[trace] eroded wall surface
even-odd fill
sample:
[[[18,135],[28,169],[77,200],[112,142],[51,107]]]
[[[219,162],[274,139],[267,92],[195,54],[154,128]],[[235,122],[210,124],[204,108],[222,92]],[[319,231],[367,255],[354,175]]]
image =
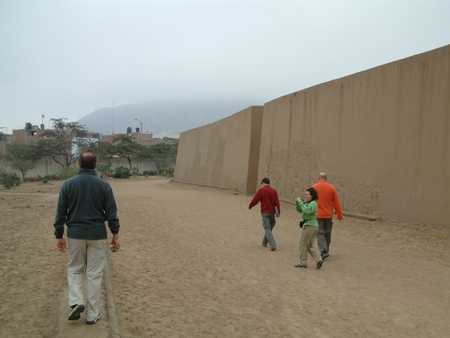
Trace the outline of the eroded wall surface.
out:
[[[177,182],[211,186],[238,190],[244,193],[255,193],[258,170],[263,108],[262,106],[252,106],[229,117],[208,125],[181,133],[179,143],[174,179]]]
[[[266,103],[264,109],[258,177],[268,176],[283,199],[292,200],[317,181],[318,172],[325,171],[328,175],[328,181],[337,187],[344,211],[364,214],[377,215],[389,218],[421,223],[449,225],[450,213],[448,192],[450,185],[450,45],[303,90]]]

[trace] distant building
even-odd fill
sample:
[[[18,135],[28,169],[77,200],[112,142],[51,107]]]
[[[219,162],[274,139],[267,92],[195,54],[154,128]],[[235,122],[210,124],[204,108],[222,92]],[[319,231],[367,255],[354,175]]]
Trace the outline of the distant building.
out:
[[[16,143],[20,144],[27,143],[36,143],[41,135],[49,129],[45,129],[43,123],[39,126],[27,122],[24,129],[13,130],[13,133],[8,135],[0,132],[0,155],[5,154],[6,152],[6,144],[11,143]],[[153,133],[140,133],[139,127],[133,133],[131,127],[127,127],[127,135],[131,135],[135,142],[148,146],[162,143],[169,144],[174,144],[178,140],[158,138],[153,138]],[[119,133],[112,135],[105,135],[95,132],[88,132],[83,134],[75,135],[74,133],[73,137],[90,139],[94,142],[102,141],[112,143],[113,138],[123,135],[123,133]],[[72,149],[73,154],[77,152],[76,147]]]
[[[25,122],[25,129],[19,129],[13,130],[13,133],[7,135],[0,132],[0,154],[6,154],[6,145],[10,143],[24,144],[25,143],[36,143],[46,130],[44,124],[39,125],[33,125],[29,122]],[[101,140],[101,134],[94,132],[88,132],[81,135],[73,135],[73,137],[80,137],[90,139],[96,139],[96,141]]]
[[[131,132],[130,129],[132,128],[128,128],[127,131],[126,135],[132,136],[133,140],[138,143],[140,144],[147,145],[152,145],[153,140],[153,135],[151,132],[150,134],[135,132]],[[118,137],[124,135],[123,133],[116,133],[113,135],[102,135],[101,137],[101,141],[106,142],[112,143],[113,138]]]
[[[133,140],[138,143],[144,145],[148,146],[162,143],[169,144],[175,144],[178,140],[173,139],[153,138],[153,133],[140,133],[138,128],[136,128],[136,132],[132,132],[132,128],[128,126],[126,135],[132,136]],[[121,133],[116,133],[113,135],[102,135],[100,139],[104,142],[112,143],[113,137],[118,137],[125,134]]]
[[[27,122],[24,129],[13,130],[13,135],[12,143],[20,143],[18,144],[27,143],[34,143],[38,141],[38,136],[46,130],[43,128],[42,129],[36,125],[32,125],[31,123]],[[41,127],[44,127],[44,125],[41,125]]]
[[[0,133],[0,155],[4,155],[6,152],[6,146],[8,143],[12,143],[12,134],[8,134],[1,132]]]

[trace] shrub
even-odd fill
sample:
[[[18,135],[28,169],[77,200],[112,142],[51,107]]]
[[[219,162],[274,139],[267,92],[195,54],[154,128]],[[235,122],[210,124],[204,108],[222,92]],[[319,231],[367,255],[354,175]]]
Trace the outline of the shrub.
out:
[[[146,176],[158,175],[160,173],[156,170],[149,170],[147,171],[143,171],[143,175]]]
[[[105,177],[107,177],[111,175],[111,166],[112,166],[111,162],[106,162],[108,163],[98,165],[97,168],[97,170],[100,174],[102,178]]]
[[[7,189],[9,189],[14,186],[19,186],[21,182],[20,181],[20,177],[15,173],[7,173],[3,171],[0,172],[0,177],[2,181],[1,184]]]
[[[167,177],[173,177],[174,172],[174,168],[165,168],[160,170],[162,176]]]
[[[78,169],[77,168],[73,168],[67,167],[67,168],[60,170],[56,176],[57,178],[62,179],[66,179],[70,178],[74,176],[78,173]],[[51,176],[52,179],[55,176]],[[43,177],[50,176],[48,175],[47,175]]]
[[[134,167],[131,169],[131,173],[135,176],[139,174],[139,169],[138,167]]]
[[[130,169],[122,166],[118,167],[116,167],[112,172],[112,177],[114,178],[125,179],[130,177],[131,175]]]
[[[36,175],[35,179],[44,183],[46,183],[50,180],[53,180],[58,178],[57,175],[50,175],[48,174],[43,177],[39,175]]]

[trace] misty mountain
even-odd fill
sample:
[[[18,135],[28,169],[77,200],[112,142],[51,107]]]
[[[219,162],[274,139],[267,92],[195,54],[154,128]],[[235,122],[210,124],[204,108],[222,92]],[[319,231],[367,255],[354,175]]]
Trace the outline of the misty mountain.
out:
[[[134,119],[136,118],[141,121],[144,133],[153,133],[154,137],[179,137],[181,132],[212,123],[229,116],[258,103],[253,101],[219,101],[210,100],[208,101],[180,101],[154,102],[139,104],[121,105],[114,108],[114,115],[112,107],[98,109],[90,114],[85,116],[76,122],[87,126],[89,131],[107,134],[116,133],[126,133],[127,127],[131,127],[134,132],[137,128],[141,128],[141,124]]]

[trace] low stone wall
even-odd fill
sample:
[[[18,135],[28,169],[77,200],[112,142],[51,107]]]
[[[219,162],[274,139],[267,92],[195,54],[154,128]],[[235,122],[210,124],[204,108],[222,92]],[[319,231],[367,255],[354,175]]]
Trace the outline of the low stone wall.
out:
[[[35,168],[29,170],[26,174],[26,178],[36,177],[38,175],[42,176],[58,174],[61,168],[56,162],[49,158],[45,158],[40,160]],[[153,161],[145,160],[140,161],[133,161],[133,167],[138,167],[141,174],[145,171],[157,171],[156,166]],[[111,160],[112,168],[113,169],[117,167],[122,166],[129,168],[128,161],[122,158],[115,158]],[[21,178],[21,174],[17,170],[13,170],[6,162],[0,161],[0,168],[9,172],[16,172]],[[78,163],[74,163],[71,167],[78,168]],[[101,160],[99,163],[100,164],[104,163]]]

